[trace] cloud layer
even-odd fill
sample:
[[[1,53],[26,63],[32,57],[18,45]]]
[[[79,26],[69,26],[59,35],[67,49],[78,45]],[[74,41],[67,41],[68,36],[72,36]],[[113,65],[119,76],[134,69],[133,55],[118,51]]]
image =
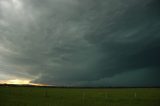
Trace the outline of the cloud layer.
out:
[[[32,79],[33,82],[60,85],[85,86],[160,86],[159,79],[160,71],[160,30],[159,32],[160,24],[160,10],[159,6],[160,2],[157,0],[98,0],[33,0],[0,0],[0,75],[0,79],[17,78],[27,78]]]

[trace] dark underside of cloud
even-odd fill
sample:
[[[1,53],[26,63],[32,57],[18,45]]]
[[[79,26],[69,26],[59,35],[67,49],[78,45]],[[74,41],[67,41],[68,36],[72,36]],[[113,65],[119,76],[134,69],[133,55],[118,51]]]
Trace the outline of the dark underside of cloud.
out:
[[[0,0],[0,73],[2,77],[7,76],[13,76],[19,78],[28,78],[33,79],[33,82],[60,85],[83,86],[160,86],[159,79],[160,81],[160,4],[159,0],[26,0],[16,0],[12,3],[8,0]]]

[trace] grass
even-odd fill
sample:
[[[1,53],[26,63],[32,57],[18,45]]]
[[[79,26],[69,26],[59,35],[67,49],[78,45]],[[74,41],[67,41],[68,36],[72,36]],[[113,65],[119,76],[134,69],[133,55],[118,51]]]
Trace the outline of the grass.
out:
[[[160,106],[160,89],[158,88],[138,88],[112,89],[92,89],[72,88],[48,88],[28,87],[0,87],[0,106]]]

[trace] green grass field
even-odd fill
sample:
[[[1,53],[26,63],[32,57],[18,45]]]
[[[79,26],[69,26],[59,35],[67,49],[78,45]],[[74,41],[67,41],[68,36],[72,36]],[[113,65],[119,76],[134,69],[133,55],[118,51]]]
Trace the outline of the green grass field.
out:
[[[114,89],[93,89],[63,88],[46,88],[26,87],[0,87],[0,106],[160,106],[160,89],[158,88],[136,88]]]

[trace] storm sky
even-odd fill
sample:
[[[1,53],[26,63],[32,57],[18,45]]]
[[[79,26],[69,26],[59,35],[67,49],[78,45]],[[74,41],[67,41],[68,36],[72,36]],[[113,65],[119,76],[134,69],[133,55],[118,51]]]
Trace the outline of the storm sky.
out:
[[[56,85],[75,86],[160,86],[160,8],[160,4],[159,0],[0,0],[0,80],[19,79],[30,79],[35,83],[40,83]]]

